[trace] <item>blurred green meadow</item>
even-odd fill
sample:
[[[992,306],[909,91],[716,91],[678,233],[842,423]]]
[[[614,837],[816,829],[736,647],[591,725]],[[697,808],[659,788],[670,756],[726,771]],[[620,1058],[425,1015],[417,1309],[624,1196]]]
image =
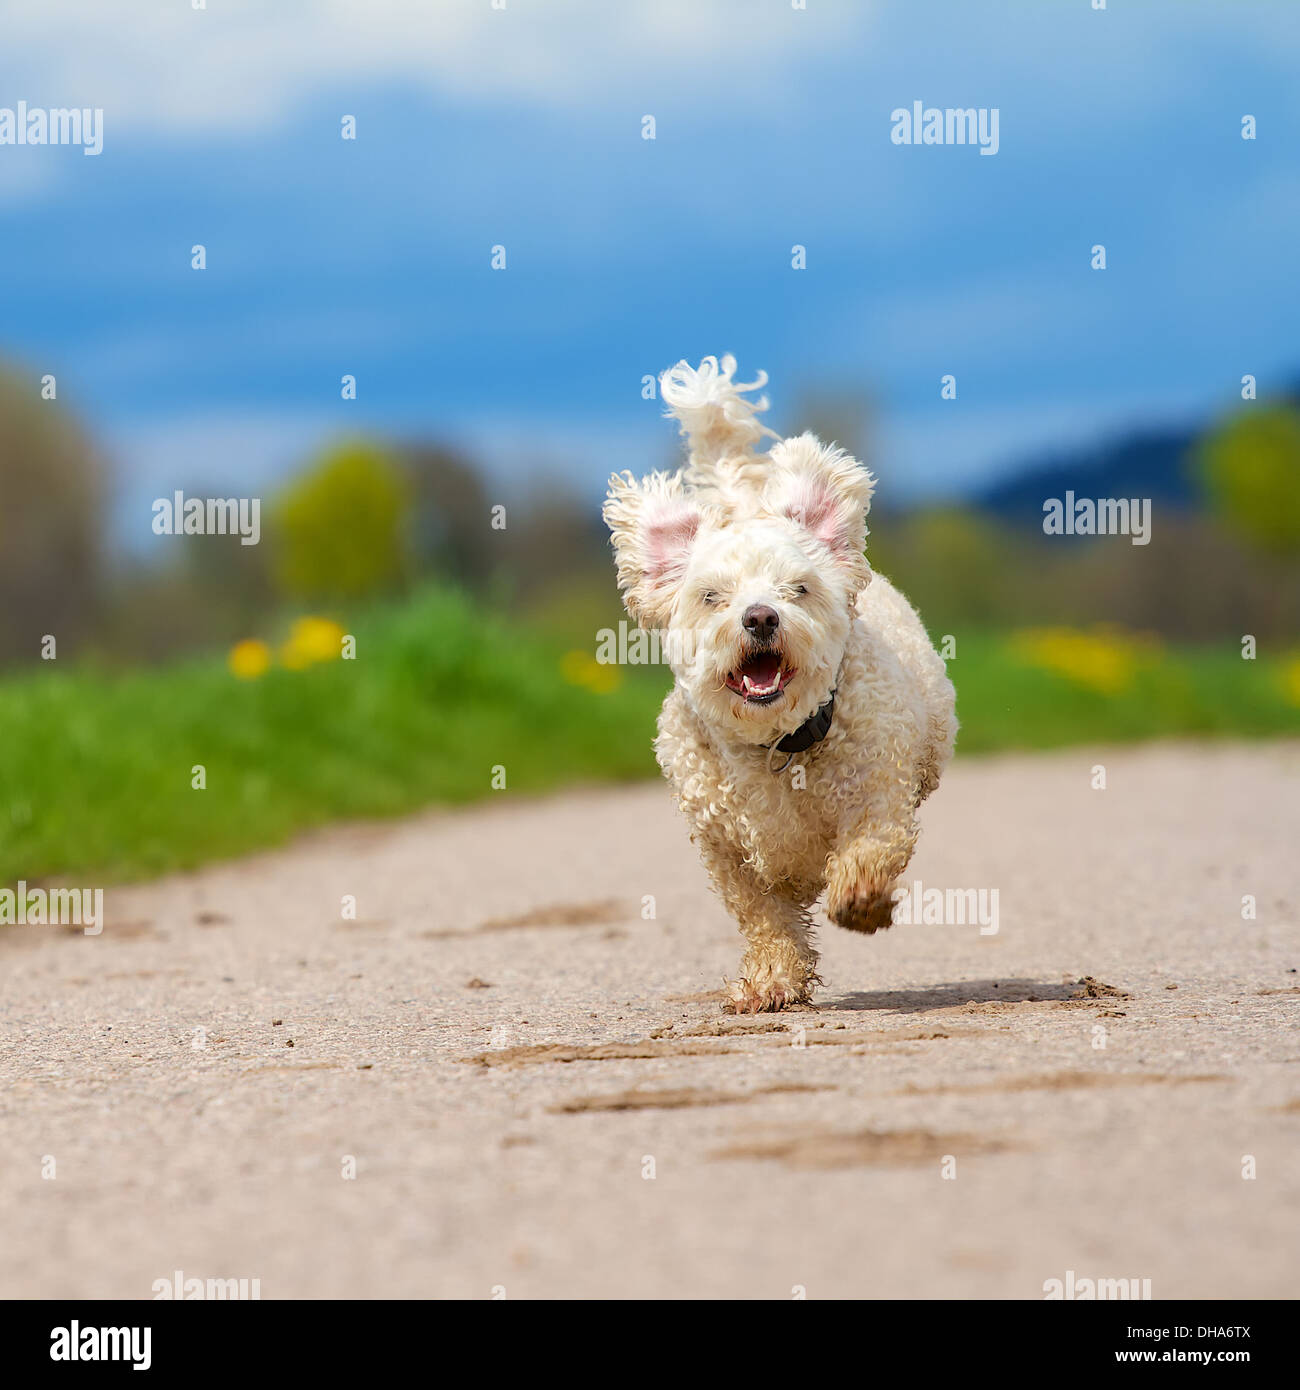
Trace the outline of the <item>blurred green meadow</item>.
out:
[[[135,879],[280,844],[302,830],[340,819],[395,816],[422,807],[656,775],[651,747],[657,710],[670,679],[662,666],[601,666],[586,646],[554,614],[547,625],[514,623],[445,588],[424,588],[406,601],[371,607],[352,625],[317,616],[289,623],[279,644],[249,638],[224,654],[116,673],[87,664],[64,671],[53,664],[0,682],[0,726],[5,729],[0,882],[73,874]],[[962,635],[948,666],[958,688],[961,754],[1188,735],[1262,736],[1296,731],[1300,718],[1300,659],[1244,661],[1233,649],[1171,647],[1115,629],[1054,629]]]
[[[373,609],[341,635],[355,637],[356,658],[295,655],[291,638],[264,671],[237,674],[241,651],[124,673],[53,667],[11,677],[0,685],[0,724],[5,730],[0,880],[103,871],[118,879],[137,878],[281,843],[295,832],[342,818],[392,816],[431,803],[454,805],[488,795],[535,792],[563,784],[636,778],[653,771],[650,738],[662,684],[653,670],[599,693],[563,674],[563,651],[448,591],[428,590],[401,604]]]
[[[107,882],[135,879],[281,844],[300,831],[337,821],[657,775],[651,749],[658,707],[670,681],[665,667],[601,664],[601,633],[622,623],[598,486],[580,495],[549,483],[497,505],[473,462],[438,444],[342,438],[268,490],[261,542],[245,547],[237,535],[152,535],[146,552],[116,544],[103,516],[111,485],[104,464],[72,418],[0,373],[0,882],[78,874]],[[1157,498],[1154,529],[1141,545],[1122,535],[1077,540],[1044,536],[1040,502],[1088,471],[1073,463],[1022,479],[996,498],[872,511],[868,558],[916,603],[958,689],[959,755],[1160,738],[1297,735],[1300,720],[1300,406],[1284,403],[1232,417],[1206,439],[1134,445],[1111,470],[1108,492]],[[826,438],[842,435],[803,411]],[[846,442],[869,458],[868,440]],[[212,496],[196,481],[185,493]]]

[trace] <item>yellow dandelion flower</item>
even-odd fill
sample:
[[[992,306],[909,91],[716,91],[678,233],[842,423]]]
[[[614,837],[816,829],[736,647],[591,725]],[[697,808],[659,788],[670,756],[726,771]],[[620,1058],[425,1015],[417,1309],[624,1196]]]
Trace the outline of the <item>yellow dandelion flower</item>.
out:
[[[271,651],[267,644],[261,640],[247,639],[236,644],[231,650],[228,656],[228,666],[233,675],[242,680],[253,680],[264,674],[271,666]]]
[[[1300,707],[1300,655],[1296,655],[1285,662],[1281,671],[1283,694],[1290,704]]]
[[[287,642],[281,646],[279,655],[281,664],[292,670],[301,670],[313,664],[340,658],[345,634],[342,628],[332,620],[316,617],[303,617],[292,624]]]
[[[560,666],[562,677],[569,683],[599,694],[608,693],[618,688],[622,681],[622,673],[615,665],[598,662],[590,653],[577,649],[568,651],[562,658]]]
[[[592,658],[584,651],[575,649],[566,652],[561,659],[560,666],[562,676],[569,683],[575,685],[584,685],[587,664]]]
[[[1127,631],[1113,625],[1098,625],[1087,631],[1062,627],[1030,629],[1015,633],[1008,644],[1012,656],[1023,663],[1053,672],[1082,687],[1103,695],[1118,695],[1131,686],[1139,670],[1156,662],[1162,652],[1155,638]]]
[[[618,689],[622,682],[623,677],[620,669],[614,665],[594,662],[588,673],[587,685],[589,689],[598,694],[606,694]]]

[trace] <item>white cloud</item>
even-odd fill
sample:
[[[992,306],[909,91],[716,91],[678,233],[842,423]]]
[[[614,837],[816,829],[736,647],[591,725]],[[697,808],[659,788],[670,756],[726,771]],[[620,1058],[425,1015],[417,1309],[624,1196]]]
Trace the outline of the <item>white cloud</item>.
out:
[[[735,0],[657,0],[652,3],[600,3],[596,0],[509,0],[502,11],[481,0],[215,0],[203,11],[178,0],[163,6],[155,0],[44,0],[39,4],[0,4],[7,60],[30,89],[20,94],[34,102],[102,106],[114,127],[146,125],[167,133],[246,130],[284,119],[306,100],[377,82],[402,83],[467,100],[513,98],[550,105],[577,104],[595,93],[624,91],[630,70],[644,71],[648,88],[694,76],[701,98],[713,102],[733,84],[754,82],[810,51],[835,51],[867,27],[872,6],[847,0],[819,0],[807,10]]]
[[[853,59],[864,101],[885,100],[901,80],[926,82],[928,98],[968,86],[973,74],[996,99],[1010,82],[1056,96],[1059,122],[1068,129],[1169,100],[1187,91],[1189,55],[1207,61],[1246,54],[1282,65],[1300,51],[1300,29],[1287,5],[1261,0],[1205,5],[1146,0],[1141,8],[1097,12],[1036,3],[1021,13],[949,0],[921,19],[915,0],[811,0],[805,10],[777,0],[508,0],[500,11],[485,0],[212,0],[200,11],[183,0],[0,0],[0,32],[4,33],[7,101],[104,107],[111,132],[143,126],[166,138],[213,132],[250,133],[282,121],[325,92],[339,100],[374,83],[401,85],[466,102],[511,100],[585,110],[600,95],[636,102],[685,96],[725,128],[729,106],[742,100],[748,112],[779,110],[793,76],[809,74],[809,58]],[[1108,87],[1104,111],[1092,100],[1098,81]]]
[[[4,158],[0,160],[0,206],[10,206],[42,198],[58,185],[60,170],[66,165],[67,149],[56,152],[66,158],[58,161],[49,158],[49,152],[43,147],[13,147],[4,149]]]

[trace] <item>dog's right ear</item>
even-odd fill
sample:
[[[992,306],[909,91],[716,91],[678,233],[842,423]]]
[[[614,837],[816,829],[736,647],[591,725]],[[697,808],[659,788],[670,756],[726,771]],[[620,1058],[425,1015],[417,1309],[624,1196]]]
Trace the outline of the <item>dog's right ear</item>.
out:
[[[612,534],[618,579],[628,613],[644,628],[666,626],[674,595],[686,568],[689,552],[702,521],[701,509],[684,493],[678,475],[659,472],[638,483],[630,473],[612,475],[602,515]]]
[[[824,546],[834,561],[847,573],[855,593],[868,583],[872,574],[863,552],[867,535],[866,518],[874,488],[874,479],[865,467],[837,446],[824,446],[810,433],[782,441],[771,452],[772,472],[763,500],[771,513],[792,520],[807,534]]]

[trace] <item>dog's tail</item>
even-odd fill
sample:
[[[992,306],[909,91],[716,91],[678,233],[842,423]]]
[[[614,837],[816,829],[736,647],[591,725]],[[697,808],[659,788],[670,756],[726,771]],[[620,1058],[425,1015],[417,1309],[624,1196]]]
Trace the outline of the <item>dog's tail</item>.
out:
[[[700,490],[724,485],[727,474],[743,471],[745,463],[753,461],[753,449],[763,436],[780,437],[760,423],[756,416],[769,407],[766,396],[749,401],[747,393],[761,389],[767,382],[767,373],[760,371],[756,380],[747,384],[733,380],[737,365],[734,357],[726,354],[720,359],[705,356],[697,370],[682,360],[661,375],[661,395],[668,408],[667,414],[677,419],[689,443],[689,459],[682,476],[686,485]],[[719,469],[724,460],[733,460],[731,469]]]

